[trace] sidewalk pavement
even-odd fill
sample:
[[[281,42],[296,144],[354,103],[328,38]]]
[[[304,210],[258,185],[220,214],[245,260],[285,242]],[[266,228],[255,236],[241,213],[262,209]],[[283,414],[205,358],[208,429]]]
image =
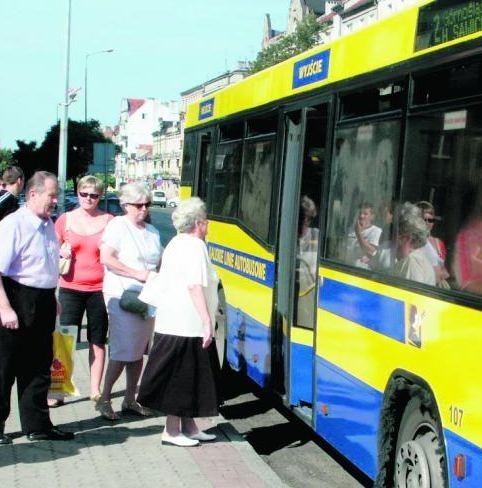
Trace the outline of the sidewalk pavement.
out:
[[[78,344],[75,359],[74,381],[82,396],[68,398],[64,406],[50,410],[53,423],[63,429],[77,433],[74,441],[46,441],[30,442],[20,432],[16,395],[12,392],[12,412],[6,423],[5,432],[12,435],[14,444],[0,446],[0,486],[20,488],[38,486],[45,488],[84,487],[123,488],[160,486],[158,487],[222,487],[231,488],[246,487],[253,488],[286,486],[271,469],[222,416],[199,420],[198,424],[201,428],[217,435],[217,441],[196,447],[188,448],[161,445],[161,434],[165,421],[165,416],[148,418],[126,415],[119,421],[113,422],[102,419],[94,409],[94,404],[89,398],[88,348],[86,341]],[[114,410],[120,410],[125,385],[123,374],[115,388],[113,401]]]

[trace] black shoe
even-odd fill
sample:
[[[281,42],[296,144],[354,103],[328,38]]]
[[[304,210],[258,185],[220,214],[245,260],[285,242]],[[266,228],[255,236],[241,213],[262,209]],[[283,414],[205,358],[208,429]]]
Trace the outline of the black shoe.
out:
[[[56,441],[59,440],[63,441],[70,440],[74,439],[74,433],[70,432],[65,432],[55,427],[53,427],[46,431],[32,432],[27,435],[27,439],[31,441],[48,440],[52,440]]]
[[[12,444],[12,440],[10,436],[7,435],[2,432],[0,434],[0,445],[3,445]]]

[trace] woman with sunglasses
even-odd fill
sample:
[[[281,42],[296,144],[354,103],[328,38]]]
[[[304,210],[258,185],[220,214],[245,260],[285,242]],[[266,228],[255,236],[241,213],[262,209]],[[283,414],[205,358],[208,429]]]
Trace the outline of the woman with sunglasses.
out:
[[[178,234],[166,245],[157,288],[152,301],[157,306],[154,340],[139,390],[138,400],[142,405],[163,412],[166,416],[165,428],[161,439],[163,444],[188,447],[215,440],[216,435],[200,430],[194,418],[217,416],[218,396],[216,381],[219,371],[219,363],[213,338],[218,297],[218,276],[210,260],[205,242],[208,230],[206,207],[201,198],[193,197],[182,201],[172,214],[173,224]]]
[[[89,343],[90,383],[90,398],[95,401],[100,397],[100,386],[103,374],[105,361],[105,348],[108,325],[107,314],[103,298],[102,289],[104,270],[100,261],[99,244],[103,231],[113,216],[98,209],[99,200],[103,193],[104,186],[101,180],[93,176],[88,175],[80,179],[77,186],[77,190],[79,206],[73,210],[62,214],[57,220],[55,224],[56,233],[61,245],[61,257],[71,258],[71,264],[68,273],[60,276],[59,285],[59,299],[61,306],[60,324],[65,325],[77,325],[80,329],[85,312],[87,316],[87,339]],[[62,403],[64,399],[49,399],[49,406],[54,407]]]
[[[151,203],[151,192],[140,183],[131,183],[122,187],[119,195],[120,203],[126,215],[116,217],[110,221],[105,230],[100,243],[100,256],[105,268],[103,291],[109,319],[109,359],[102,393],[96,408],[105,419],[118,420],[120,415],[112,409],[111,395],[114,384],[125,368],[126,372],[126,385],[125,396],[121,407],[122,411],[144,416],[150,415],[150,411],[137,403],[135,396],[137,385],[143,366],[143,356],[148,349],[153,334],[154,322],[154,314],[149,318],[121,309],[120,298],[125,290],[140,291],[151,272],[155,272],[159,267],[163,249],[157,229],[145,221],[149,214],[148,210]]]

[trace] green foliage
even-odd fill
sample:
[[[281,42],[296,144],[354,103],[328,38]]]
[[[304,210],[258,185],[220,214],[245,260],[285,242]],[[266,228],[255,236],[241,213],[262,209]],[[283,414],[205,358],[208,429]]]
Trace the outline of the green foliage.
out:
[[[114,175],[113,174],[109,174],[105,175],[104,173],[97,173],[93,176],[95,176],[101,180],[104,184],[104,188],[107,189],[108,187],[112,187],[115,188],[116,184],[116,179]]]
[[[15,164],[15,162],[13,156],[12,151],[8,149],[0,149],[0,175],[4,172],[6,168],[10,166]]]
[[[319,32],[326,26],[318,23],[314,14],[309,14],[298,24],[296,30],[292,34],[286,35],[276,43],[269,46],[265,49],[259,52],[255,60],[250,63],[250,73],[253,74],[257,72],[279,63],[316,45],[318,41]]]
[[[67,180],[72,179],[76,179],[86,173],[88,166],[93,160],[93,144],[96,142],[110,142],[110,140],[106,139],[100,130],[100,125],[98,121],[94,120],[83,122],[69,120],[68,129],[67,174]],[[14,151],[13,157],[25,172],[27,178],[31,176],[36,170],[45,170],[57,174],[58,168],[59,134],[60,130],[58,122],[48,130],[40,147],[37,147],[35,142],[25,143],[27,142],[17,140],[17,150]]]

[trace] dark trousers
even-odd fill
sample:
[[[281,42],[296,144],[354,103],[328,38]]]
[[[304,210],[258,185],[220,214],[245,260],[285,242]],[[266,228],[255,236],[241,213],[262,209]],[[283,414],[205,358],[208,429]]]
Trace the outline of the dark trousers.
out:
[[[17,380],[18,399],[21,427],[24,433],[49,430],[52,426],[47,405],[47,396],[50,383],[50,367],[52,362],[53,350],[52,333],[55,327],[56,311],[55,289],[47,290],[24,286],[6,277],[2,277],[3,284],[11,305],[17,314],[19,321],[19,329],[14,330],[5,328],[0,326],[0,425],[8,418],[10,411],[10,400],[13,383]]]

